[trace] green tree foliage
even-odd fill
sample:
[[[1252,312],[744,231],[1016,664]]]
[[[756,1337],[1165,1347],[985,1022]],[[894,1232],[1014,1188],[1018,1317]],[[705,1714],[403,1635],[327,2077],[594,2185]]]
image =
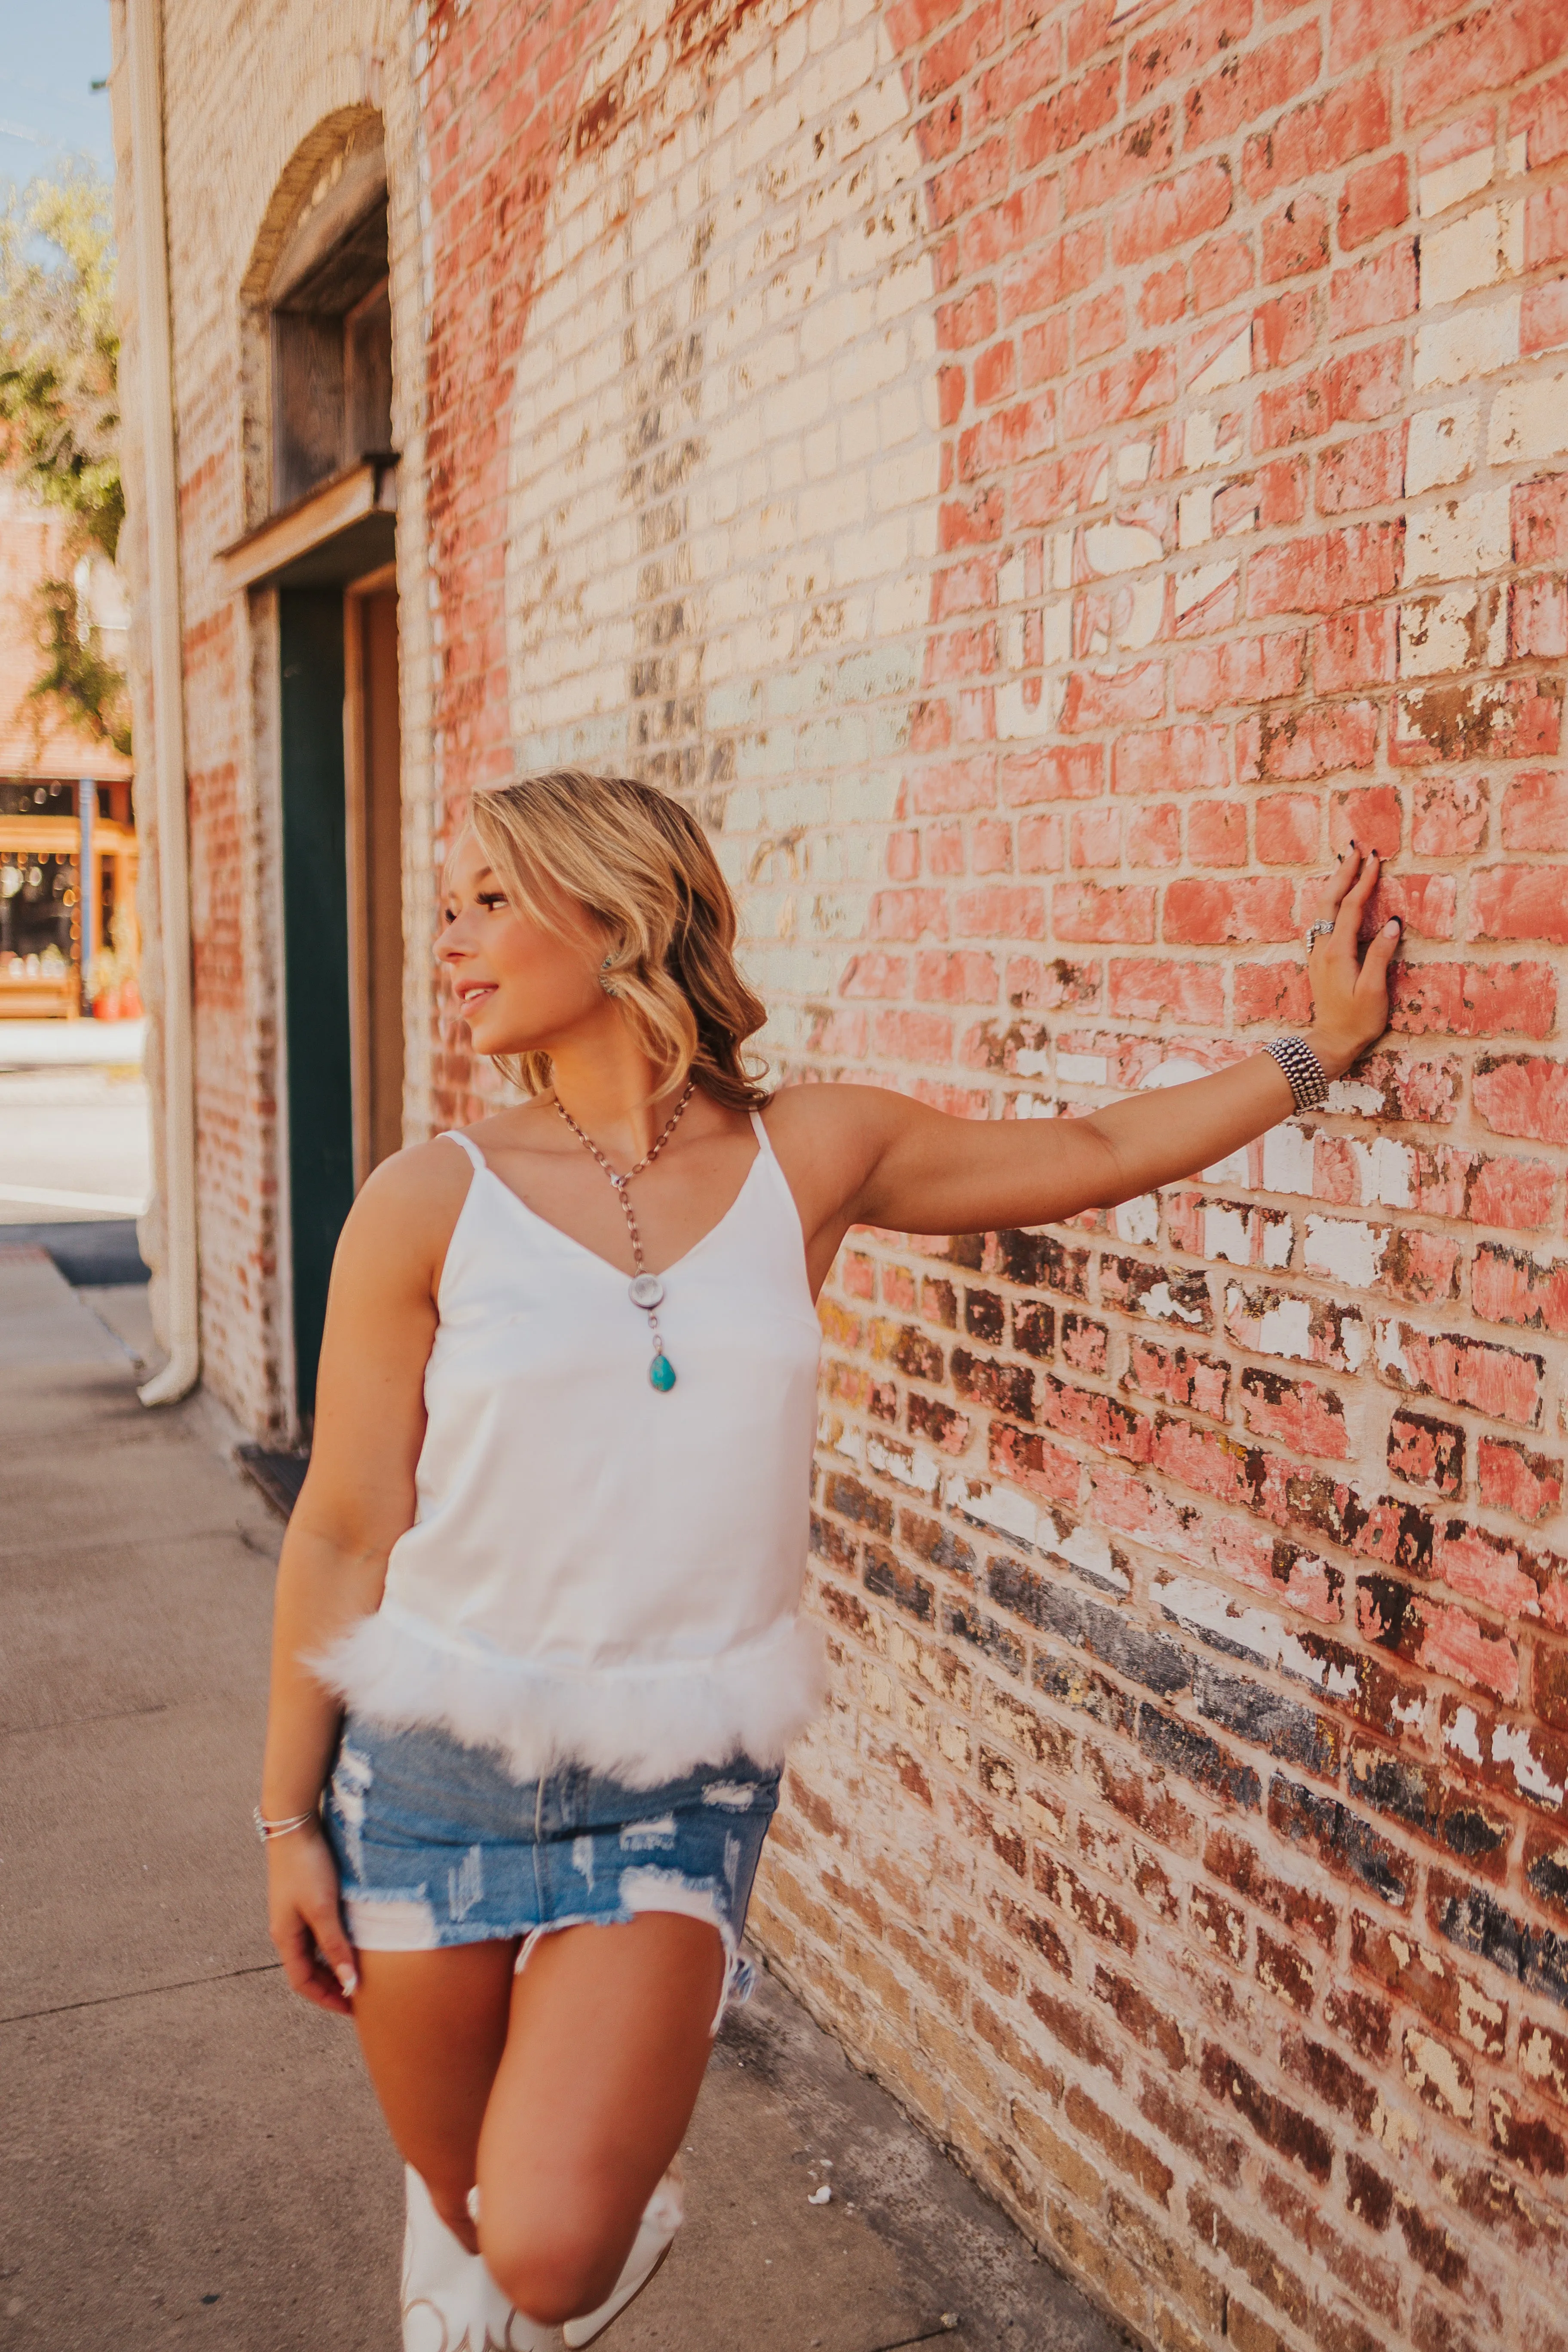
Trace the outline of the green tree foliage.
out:
[[[118,340],[114,309],[115,260],[109,188],[90,165],[78,163],[10,197],[0,215],[0,464],[19,484],[68,517],[67,553],[114,559],[125,509],[119,459]],[[124,752],[131,748],[124,675],[103,653],[97,630],[79,610],[75,581],[46,580],[38,589],[38,635],[43,665],[30,695],[55,702],[75,722]]]

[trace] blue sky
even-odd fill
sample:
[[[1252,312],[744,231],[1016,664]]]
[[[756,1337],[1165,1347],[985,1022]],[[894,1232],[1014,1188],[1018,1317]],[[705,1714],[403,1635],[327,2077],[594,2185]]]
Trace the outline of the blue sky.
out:
[[[0,0],[0,180],[20,184],[78,152],[92,156],[107,178],[113,170],[108,93],[93,93],[89,83],[109,74],[110,57],[108,0]]]

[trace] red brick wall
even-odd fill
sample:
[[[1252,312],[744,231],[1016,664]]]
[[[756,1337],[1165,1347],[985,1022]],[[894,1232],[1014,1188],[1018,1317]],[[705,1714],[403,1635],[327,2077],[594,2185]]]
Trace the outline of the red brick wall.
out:
[[[527,12],[510,0],[472,0],[466,8],[434,0],[416,55],[436,249],[428,347],[427,517],[430,562],[439,586],[441,627],[436,658],[434,791],[438,857],[458,830],[469,792],[511,774],[503,592],[511,376],[526,327],[547,207],[587,47],[611,20],[610,0],[556,0]],[[436,1128],[476,1116],[481,1105],[463,1034],[444,1002],[437,1002],[431,1080]]]
[[[974,1116],[1058,1117],[1237,1055],[1307,1011],[1299,940],[1314,878],[1352,834],[1391,857],[1380,904],[1406,921],[1393,1035],[1310,1117],[1162,1195],[1060,1230],[955,1241],[858,1235],[829,1289],[814,1601],[833,1629],[834,1706],[794,1767],[756,1918],[780,1965],[1037,2236],[1148,2339],[1172,2346],[1563,2349],[1568,2332],[1568,1529],[1563,1521],[1568,1066],[1560,1024],[1568,795],[1558,762],[1568,549],[1568,6],[1501,0],[1467,16],[1439,0],[1208,0],[1189,8],[894,4],[881,19],[919,133],[935,378],[929,614],[905,691],[874,619],[824,687],[867,729],[860,765],[798,729],[785,778],[760,783],[767,730],[740,728],[704,806],[739,879],[793,1073],[879,1077]],[[476,4],[435,13],[424,88],[432,192],[431,512],[445,661],[436,717],[445,816],[510,756],[505,415],[555,184],[589,143],[575,96],[605,17]],[[709,14],[693,103],[721,105],[731,19]],[[776,61],[735,103],[742,121],[804,89]],[[750,15],[782,58],[801,11]],[[456,1107],[468,1074],[450,1049],[441,1081]]]

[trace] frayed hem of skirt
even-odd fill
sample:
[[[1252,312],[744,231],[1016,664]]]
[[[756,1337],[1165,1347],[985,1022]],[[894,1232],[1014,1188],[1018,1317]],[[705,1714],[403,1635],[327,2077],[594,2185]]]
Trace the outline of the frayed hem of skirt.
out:
[[[453,1922],[437,1929],[428,1906],[417,1898],[347,1895],[342,1901],[351,1941],[357,1951],[394,1952],[438,1951],[480,1943],[521,1940],[513,1974],[521,1975],[535,1947],[546,1937],[574,1927],[627,1925],[646,1914],[659,1913],[693,1918],[716,1928],[724,1948],[725,1969],[718,2006],[709,2032],[716,2037],[729,2006],[749,2001],[756,1981],[756,1967],[741,1950],[739,1935],[707,1889],[692,1885],[689,1903],[673,1899],[622,1904],[611,1912],[565,1914],[544,1922],[531,1921],[510,1926],[486,1922]]]

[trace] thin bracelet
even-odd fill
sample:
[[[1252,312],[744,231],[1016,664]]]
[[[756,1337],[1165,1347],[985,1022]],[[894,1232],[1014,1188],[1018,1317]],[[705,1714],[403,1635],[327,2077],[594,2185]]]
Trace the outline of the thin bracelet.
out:
[[[1304,1038],[1293,1034],[1269,1041],[1263,1048],[1277,1063],[1290,1087],[1295,1111],[1321,1106],[1326,1099],[1331,1083],[1315,1052]]]
[[[289,1818],[274,1821],[264,1818],[258,1806],[254,1808],[252,1817],[258,1838],[265,1844],[276,1838],[283,1836],[319,1822],[319,1812],[314,1809]]]

